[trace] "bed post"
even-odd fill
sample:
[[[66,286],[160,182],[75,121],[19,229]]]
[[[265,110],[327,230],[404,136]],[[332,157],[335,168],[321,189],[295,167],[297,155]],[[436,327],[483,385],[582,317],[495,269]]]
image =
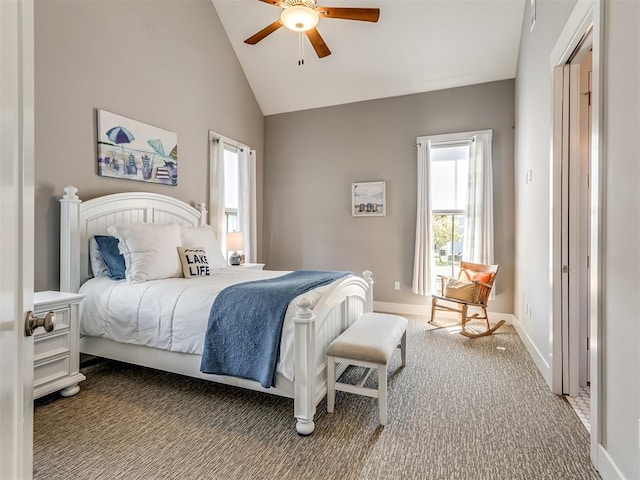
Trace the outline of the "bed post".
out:
[[[314,431],[315,425],[313,420],[316,411],[315,390],[316,368],[315,345],[315,315],[311,309],[311,303],[308,299],[303,297],[297,304],[294,319],[294,363],[295,367],[294,390],[294,414],[297,420],[296,427],[298,434],[304,436],[309,435]]]
[[[368,286],[366,297],[366,312],[373,312],[373,289],[374,281],[372,277],[372,272],[366,269],[363,273],[363,277]]]
[[[60,225],[60,291],[67,292],[77,293],[80,286],[80,257],[79,253],[80,248],[79,241],[79,214],[81,201],[77,195],[78,189],[72,186],[68,186],[64,188],[65,194],[60,200],[61,204]]]
[[[198,221],[198,226],[203,226],[207,224],[207,217],[208,211],[205,203],[198,203],[196,204],[196,208],[200,213],[200,217]]]

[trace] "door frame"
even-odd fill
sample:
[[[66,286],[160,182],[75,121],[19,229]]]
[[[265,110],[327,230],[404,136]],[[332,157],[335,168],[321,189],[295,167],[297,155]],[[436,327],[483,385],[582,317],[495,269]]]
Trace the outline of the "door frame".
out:
[[[578,50],[573,55],[569,63],[555,67],[555,98],[554,125],[562,125],[562,132],[559,128],[554,132],[562,138],[561,185],[562,192],[561,207],[561,231],[562,299],[561,303],[562,327],[561,335],[563,380],[560,393],[578,398],[580,385],[587,382],[588,354],[588,305],[588,253],[589,162],[584,160],[590,158],[589,142],[590,114],[589,98],[581,93],[588,79],[582,75],[583,63],[590,53],[591,43],[590,31]]]
[[[602,145],[604,124],[603,119],[603,20],[604,0],[578,0],[550,55],[550,70],[552,74],[552,92],[558,92],[556,86],[557,78],[554,74],[556,67],[566,64],[589,33],[591,34],[592,58],[592,123],[591,140],[589,219],[589,254],[590,260],[589,281],[590,285],[589,300],[590,355],[591,381],[591,431],[590,452],[591,460],[598,469],[602,437],[601,415],[602,373],[602,356],[599,345],[602,334],[601,324],[602,320],[603,238],[603,172]],[[552,318],[550,335],[552,351],[551,388],[554,393],[562,395],[562,375],[563,371],[562,352],[562,217],[560,208],[562,197],[562,125],[558,123],[557,107],[558,99],[555,93],[552,97],[553,103],[552,156],[550,178],[551,191],[550,208],[551,215],[550,234],[550,270],[552,302]]]
[[[24,320],[27,311],[33,309],[34,261],[34,30],[34,0],[0,0],[0,61],[2,65],[0,72],[0,167],[2,174],[0,181],[2,194],[0,198],[0,262],[2,274],[0,278],[0,363],[4,366],[1,373],[0,392],[2,400],[0,411],[0,422],[3,432],[0,436],[0,478],[32,479],[33,467],[33,339],[25,336]]]

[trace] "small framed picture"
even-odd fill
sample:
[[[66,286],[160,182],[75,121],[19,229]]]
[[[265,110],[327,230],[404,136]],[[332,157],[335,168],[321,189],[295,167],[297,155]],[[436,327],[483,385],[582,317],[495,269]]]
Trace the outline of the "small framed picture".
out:
[[[386,181],[374,181],[372,182],[362,182],[352,183],[352,216],[356,217],[373,216],[386,216]]]

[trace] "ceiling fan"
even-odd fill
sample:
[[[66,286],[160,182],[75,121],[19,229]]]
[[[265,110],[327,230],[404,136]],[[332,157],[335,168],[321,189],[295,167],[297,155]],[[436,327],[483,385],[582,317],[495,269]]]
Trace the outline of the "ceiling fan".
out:
[[[327,57],[331,52],[316,28],[320,18],[330,18],[374,22],[378,21],[380,13],[380,8],[351,8],[318,6],[315,0],[258,0],[282,8],[283,10],[279,19],[245,40],[247,44],[254,45],[283,26],[293,31],[306,34],[319,58]]]

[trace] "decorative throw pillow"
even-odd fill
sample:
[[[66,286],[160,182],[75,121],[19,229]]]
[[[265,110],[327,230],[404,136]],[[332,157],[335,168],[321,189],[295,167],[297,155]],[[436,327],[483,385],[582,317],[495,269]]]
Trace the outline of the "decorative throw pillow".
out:
[[[182,246],[186,248],[204,248],[206,252],[209,266],[212,269],[218,269],[228,267],[228,263],[223,255],[218,241],[211,227],[207,225],[200,227],[192,227],[180,226]]]
[[[100,250],[94,236],[89,239],[89,257],[91,269],[93,277],[108,277],[109,275],[108,271]]]
[[[120,280],[125,278],[126,265],[124,256],[120,252],[118,246],[118,241],[115,237],[103,235],[96,235],[94,238],[97,246],[107,271],[109,278],[116,280]]]
[[[180,228],[175,224],[159,224],[133,223],[131,224],[116,224],[107,229],[109,233],[118,239],[120,252],[124,255],[126,266],[126,279],[132,283],[140,283],[150,280],[178,277],[182,277],[182,266],[177,251],[177,247],[181,246]]]
[[[477,281],[481,283],[489,284],[492,280],[495,274],[492,272],[476,272],[461,267],[460,272],[460,279],[464,281]]]
[[[207,276],[211,274],[211,270],[208,263],[205,249],[203,247],[193,248],[178,247],[178,251],[182,266],[184,277],[189,278],[203,276]]]
[[[476,294],[477,284],[473,282],[464,282],[450,278],[444,283],[443,296],[450,298],[459,300],[470,303],[474,303],[476,299]]]

